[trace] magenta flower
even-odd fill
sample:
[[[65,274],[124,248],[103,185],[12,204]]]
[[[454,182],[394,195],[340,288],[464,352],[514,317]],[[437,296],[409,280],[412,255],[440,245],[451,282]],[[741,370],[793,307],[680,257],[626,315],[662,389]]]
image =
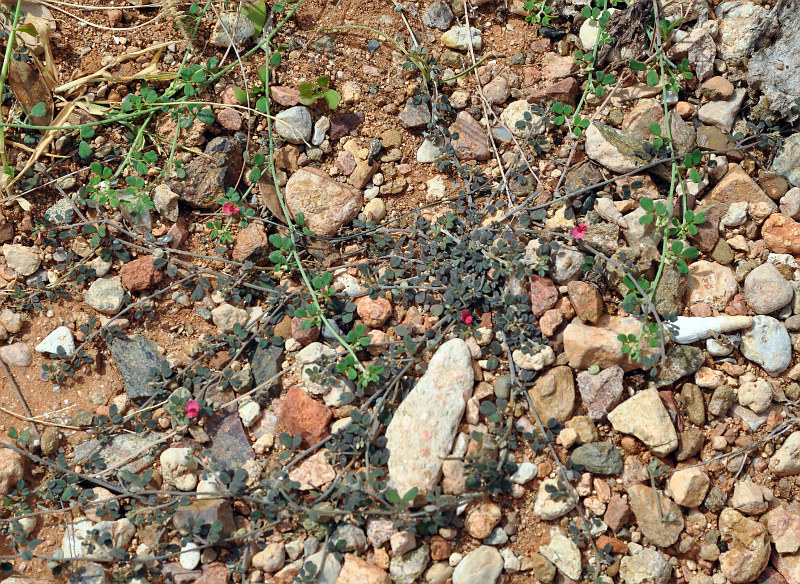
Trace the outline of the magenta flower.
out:
[[[468,325],[472,323],[473,321],[473,317],[468,309],[464,309],[461,313],[461,318],[462,322]]]
[[[580,223],[573,228],[572,233],[573,237],[577,239],[582,239],[588,231],[588,227],[584,223]]]
[[[225,202],[222,207],[222,211],[227,215],[234,215],[239,214],[240,208],[235,206],[233,202]]]
[[[186,413],[187,417],[191,419],[199,417],[200,409],[200,404],[195,400],[189,400],[186,405]]]

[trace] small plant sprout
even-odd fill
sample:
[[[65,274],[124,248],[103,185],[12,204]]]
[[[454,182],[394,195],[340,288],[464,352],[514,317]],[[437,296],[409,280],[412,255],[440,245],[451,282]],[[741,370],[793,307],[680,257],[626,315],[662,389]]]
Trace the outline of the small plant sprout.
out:
[[[336,91],[329,87],[330,81],[329,76],[320,76],[313,82],[301,82],[298,87],[300,94],[299,102],[306,106],[313,105],[318,99],[324,99],[331,110],[335,109],[338,105],[341,99],[341,95]]]

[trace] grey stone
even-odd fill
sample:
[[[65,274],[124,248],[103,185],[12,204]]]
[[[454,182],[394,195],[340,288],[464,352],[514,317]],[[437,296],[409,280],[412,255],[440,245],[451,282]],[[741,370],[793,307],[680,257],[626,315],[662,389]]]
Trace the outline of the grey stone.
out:
[[[685,383],[681,389],[680,396],[689,419],[694,424],[701,427],[706,423],[705,404],[703,394],[699,387],[692,383]]]
[[[226,136],[218,136],[206,144],[203,156],[196,156],[184,167],[186,172],[185,177],[172,179],[166,184],[170,189],[179,195],[180,199],[192,207],[206,209],[217,208],[224,197],[228,188],[234,186],[239,177],[243,162],[242,145],[239,139]]]
[[[604,420],[610,410],[617,406],[620,402],[623,391],[622,383],[624,372],[622,368],[617,366],[612,366],[593,375],[587,371],[578,372],[577,378],[578,388],[589,418],[596,422]]]
[[[331,537],[331,539],[337,547],[337,550],[345,552],[361,551],[365,551],[367,547],[367,539],[363,530],[357,526],[347,523],[343,523],[336,528]],[[336,543],[338,541],[344,541],[344,547],[340,549]]]
[[[625,584],[667,584],[670,580],[672,574],[672,570],[662,554],[655,550],[649,549],[644,549],[631,556],[623,557],[620,564],[620,576]]]
[[[204,427],[211,441],[211,446],[203,452],[209,456],[205,463],[216,471],[235,471],[241,468],[248,462],[254,459],[255,455],[248,439],[237,411],[228,412],[224,410],[218,410],[207,418]]]
[[[244,15],[234,11],[228,11],[220,13],[213,32],[212,33],[210,43],[216,47],[227,48],[233,44],[238,47],[242,47],[250,37],[256,34],[256,29],[252,21]]]
[[[167,185],[157,185],[153,192],[153,204],[156,211],[169,221],[176,222],[179,217],[179,195],[171,190]]]
[[[659,374],[657,378],[656,384],[658,388],[666,387],[681,379],[694,373],[702,366],[705,357],[702,348],[687,345],[674,345],[666,351],[666,358],[659,366]]]
[[[288,142],[295,144],[302,144],[309,141],[312,137],[313,125],[310,111],[306,106],[299,105],[287,109],[279,113],[275,117],[275,129],[278,134]]]
[[[761,91],[768,100],[770,110],[790,119],[796,119],[798,114],[790,112],[800,94],[800,34],[800,3],[791,1],[774,4],[770,15],[773,22],[777,24],[776,34],[768,45],[754,53],[747,65],[747,82],[749,87]]]
[[[452,339],[441,346],[430,360],[427,371],[399,406],[386,432],[387,446],[389,452],[388,467],[391,486],[402,495],[414,487],[419,488],[419,495],[424,496],[433,489],[438,482],[442,465],[442,459],[449,454],[468,400],[472,394],[474,380],[470,352],[466,343],[460,339]]]
[[[111,353],[123,379],[128,397],[134,400],[141,401],[164,392],[164,389],[156,385],[162,378],[162,369],[168,364],[158,351],[158,346],[155,342],[140,335],[122,338],[116,337],[112,340]]]
[[[785,139],[783,144],[773,161],[772,166],[772,170],[776,172],[788,180],[794,186],[800,186],[800,131]]]
[[[260,343],[250,358],[250,362],[254,386],[261,387],[264,392],[269,392],[279,386],[279,378],[275,376],[281,371],[281,367],[284,357],[284,351],[282,347],[270,343],[262,347]]]
[[[138,473],[150,465],[155,459],[154,449],[163,437],[161,433],[152,432],[145,434],[119,434],[113,437],[108,444],[103,445],[96,439],[82,441],[73,448],[72,464],[83,464],[97,450],[100,460],[109,466],[136,455],[131,461],[119,468],[118,472],[126,471],[134,473]]]
[[[65,198],[63,198],[47,209],[44,215],[44,219],[52,225],[65,225],[71,223],[74,215],[73,207],[69,200]]]
[[[121,309],[125,295],[125,291],[121,283],[121,278],[117,276],[96,279],[89,288],[85,296],[85,302],[90,306],[99,312],[108,315],[114,315]]]
[[[575,543],[571,539],[559,534],[552,535],[550,543],[540,547],[539,552],[541,554],[556,566],[557,569],[568,578],[575,581],[580,580],[582,570],[581,555],[580,551]]]
[[[670,313],[675,314],[680,314],[684,307],[682,299],[686,290],[687,280],[685,276],[679,272],[676,266],[671,263],[666,263],[663,270],[653,298],[656,308],[660,314]]]
[[[38,270],[41,263],[39,255],[40,250],[35,247],[29,247],[17,244],[3,244],[2,250],[8,266],[15,270],[19,274],[23,276],[29,276]]]
[[[405,554],[391,558],[389,571],[392,581],[398,584],[411,584],[418,582],[430,560],[430,552],[428,544],[423,544],[414,550]]]
[[[720,2],[715,11],[720,30],[717,45],[718,57],[731,67],[742,63],[743,59],[750,57],[761,43],[766,40],[764,33],[770,25],[770,13],[760,5],[739,0]]]
[[[629,487],[628,492],[631,508],[636,518],[638,524],[644,535],[655,545],[661,547],[668,547],[675,543],[683,530],[684,524],[683,514],[677,504],[660,492],[656,490],[664,520],[659,519],[658,507],[655,501],[652,489],[642,484],[637,484]]]
[[[587,156],[599,164],[615,172],[624,173],[630,172],[641,166],[645,165],[648,161],[640,155],[645,153],[644,140],[618,132],[614,129],[602,123],[593,122],[586,131],[586,138],[585,149]]]
[[[453,21],[454,15],[449,3],[443,0],[435,0],[425,11],[422,18],[424,24],[429,27],[438,29],[445,31],[449,29]]]
[[[721,416],[726,413],[735,402],[736,400],[736,395],[732,388],[723,385],[716,388],[709,401],[708,406],[708,412],[710,416],[717,417]]]
[[[78,565],[71,570],[69,577],[69,584],[108,584],[109,582],[102,565],[94,562],[86,562],[88,563]]]
[[[792,348],[791,340],[788,332],[781,322],[772,317],[761,315],[753,317],[754,323],[752,327],[743,331],[740,349],[744,357],[756,363],[762,367],[771,375],[776,376],[788,368],[791,362]]]
[[[609,443],[603,442],[594,442],[587,444],[581,445],[572,452],[571,459],[573,464],[582,466],[586,472],[602,475],[616,475],[623,471],[623,461],[620,451],[616,447]]]
[[[553,266],[553,270],[551,274],[552,279],[558,284],[566,284],[580,277],[583,273],[583,267],[586,255],[579,251],[562,246],[561,245],[554,255]]]

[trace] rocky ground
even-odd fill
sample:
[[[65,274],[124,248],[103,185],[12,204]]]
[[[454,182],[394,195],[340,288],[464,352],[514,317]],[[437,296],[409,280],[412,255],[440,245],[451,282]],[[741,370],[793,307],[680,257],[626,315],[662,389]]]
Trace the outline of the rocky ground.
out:
[[[88,25],[55,11],[49,38],[62,84],[112,64],[113,76],[83,86],[87,106],[67,119],[74,126],[115,118],[91,132],[62,130],[7,202],[2,219],[0,445],[0,578],[11,584],[145,582],[202,583],[475,584],[588,581],[800,584],[800,366],[793,354],[800,341],[800,139],[797,123],[800,91],[800,3],[689,0],[611,3],[426,0],[387,5],[309,0],[276,8],[263,30],[274,30],[270,86],[258,85],[264,50],[247,55],[262,34],[249,19],[209,2],[205,16],[183,6],[74,9]],[[177,87],[168,80],[131,79],[155,57],[165,73],[193,67],[173,104],[151,114],[130,98]],[[22,171],[42,132],[7,128],[9,164]],[[299,85],[325,75],[341,100],[332,110],[322,97],[309,104]],[[147,204],[136,212],[101,197],[127,185]],[[4,121],[30,122],[13,96],[6,94]],[[181,107],[190,98],[210,105],[211,120]],[[663,35],[652,38],[654,14],[664,19]],[[544,23],[540,7],[558,17]]]

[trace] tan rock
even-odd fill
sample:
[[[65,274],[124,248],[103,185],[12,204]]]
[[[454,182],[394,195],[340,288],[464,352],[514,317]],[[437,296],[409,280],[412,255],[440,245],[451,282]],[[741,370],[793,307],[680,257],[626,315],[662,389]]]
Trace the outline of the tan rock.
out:
[[[800,254],[800,224],[789,217],[776,213],[769,216],[762,226],[762,237],[768,249],[774,253],[783,253]]]

